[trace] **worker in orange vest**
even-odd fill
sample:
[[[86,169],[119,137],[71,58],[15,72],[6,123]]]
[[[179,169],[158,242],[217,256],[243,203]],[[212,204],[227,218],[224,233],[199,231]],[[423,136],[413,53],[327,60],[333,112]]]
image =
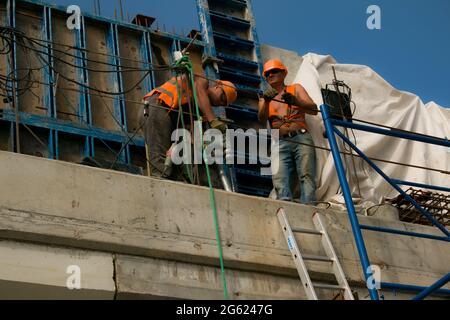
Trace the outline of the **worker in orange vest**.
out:
[[[181,93],[181,105],[187,105],[189,99],[192,100],[192,90],[189,90],[188,79],[184,76],[176,78],[174,77],[162,85],[156,88],[144,96],[144,101],[147,101],[149,106],[146,110],[147,123],[145,127],[145,136],[149,154],[150,172],[152,176],[168,178],[171,175],[165,169],[166,154],[172,145],[171,137],[173,131],[177,129],[179,102],[179,93]],[[204,119],[209,122],[211,128],[218,129],[224,134],[227,128],[226,123],[217,118],[214,113],[212,107],[215,106],[227,106],[233,103],[237,97],[237,91],[233,83],[226,81],[216,80],[212,86],[208,80],[203,77],[196,76],[194,80],[199,107]],[[189,123],[189,117],[182,115],[186,118],[185,122]],[[183,108],[184,113],[188,111],[188,108]]]
[[[285,81],[288,71],[286,67],[280,60],[273,59],[265,62],[263,75],[270,86],[259,100],[259,109],[258,118],[261,123],[265,124],[269,122],[271,129],[279,130],[279,141],[272,147],[271,164],[273,185],[278,199],[292,201],[291,180],[292,173],[296,171],[299,181],[301,194],[300,203],[314,203],[316,199],[315,192],[316,188],[315,173],[316,160],[314,147],[308,145],[314,144],[305,119],[305,113],[317,116],[318,110],[316,105],[301,84],[286,85]]]

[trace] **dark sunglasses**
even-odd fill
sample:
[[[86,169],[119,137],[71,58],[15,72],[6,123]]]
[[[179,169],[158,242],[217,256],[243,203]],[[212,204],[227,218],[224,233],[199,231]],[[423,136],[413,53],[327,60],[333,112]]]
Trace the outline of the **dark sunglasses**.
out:
[[[227,103],[227,97],[224,89],[222,86],[221,90],[222,88],[222,92],[220,97],[221,101],[223,104],[224,105],[228,104]]]
[[[267,77],[271,74],[276,74],[281,72],[283,70],[279,69],[271,69],[273,70],[269,70],[264,73],[265,77]]]

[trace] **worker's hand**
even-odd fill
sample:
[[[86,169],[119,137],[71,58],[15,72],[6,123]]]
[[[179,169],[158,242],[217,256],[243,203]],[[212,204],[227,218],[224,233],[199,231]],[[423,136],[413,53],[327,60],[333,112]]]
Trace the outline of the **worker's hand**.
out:
[[[228,128],[226,123],[217,118],[213,120],[209,123],[211,127],[211,128],[220,130],[223,134],[225,134],[227,129]]]
[[[282,98],[287,104],[292,105],[299,105],[299,101],[298,100],[295,96],[290,93],[285,92],[284,94],[283,92]]]
[[[263,97],[266,102],[270,102],[272,100],[278,95],[278,91],[275,89],[271,87],[268,87],[270,88],[265,91],[264,90]]]

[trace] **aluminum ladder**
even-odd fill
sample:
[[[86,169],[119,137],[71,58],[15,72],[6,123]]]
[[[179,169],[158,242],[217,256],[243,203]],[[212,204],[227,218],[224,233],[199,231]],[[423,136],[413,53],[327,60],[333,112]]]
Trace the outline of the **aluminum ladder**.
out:
[[[309,300],[319,300],[315,290],[316,288],[334,290],[340,290],[343,294],[344,300],[354,300],[352,292],[349,286],[344,273],[326,230],[320,215],[318,212],[314,212],[312,219],[316,229],[291,228],[285,212],[283,208],[280,208],[277,212],[278,219],[282,228],[286,240],[306,294]],[[337,281],[338,285],[312,282],[304,260],[326,262],[332,264],[332,269]],[[305,255],[300,252],[294,233],[307,234],[318,236],[321,238],[322,245],[326,252],[326,256]]]

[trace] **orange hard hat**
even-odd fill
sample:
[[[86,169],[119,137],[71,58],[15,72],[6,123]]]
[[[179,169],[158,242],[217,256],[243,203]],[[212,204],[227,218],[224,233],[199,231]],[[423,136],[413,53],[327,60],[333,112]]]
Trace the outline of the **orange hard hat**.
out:
[[[226,106],[227,106],[233,103],[237,98],[237,91],[235,86],[232,82],[223,80],[218,80],[217,83],[219,85],[222,87],[225,93],[227,100],[227,102]]]
[[[286,75],[288,71],[286,67],[280,60],[276,59],[272,59],[270,60],[269,60],[264,64],[263,75],[265,77],[266,72],[271,70],[276,69],[284,70],[286,73]]]

